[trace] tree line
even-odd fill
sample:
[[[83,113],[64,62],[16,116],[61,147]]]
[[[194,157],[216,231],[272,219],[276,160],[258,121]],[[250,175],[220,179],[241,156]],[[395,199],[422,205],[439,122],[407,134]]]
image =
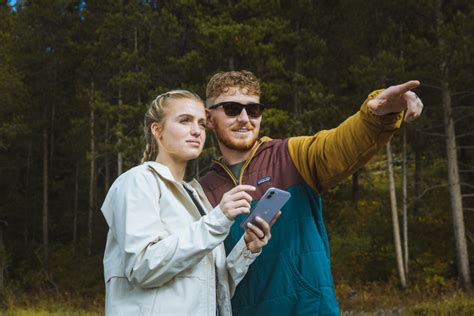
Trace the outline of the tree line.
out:
[[[366,1],[184,0],[173,1],[145,0],[18,0],[14,6],[3,0],[0,4],[0,239],[0,288],[9,287],[21,290],[72,290],[94,295],[100,291],[102,282],[101,258],[107,229],[99,210],[108,188],[117,176],[140,162],[143,149],[142,122],[148,103],[160,93],[177,88],[190,89],[205,98],[205,83],[216,71],[249,69],[262,80],[263,102],[270,108],[264,113],[262,133],[274,138],[312,134],[322,129],[332,128],[356,111],[371,91],[416,78],[423,83],[416,92],[426,105],[423,118],[413,124],[406,124],[383,152],[367,166],[324,196],[335,278],[349,282],[388,281],[395,276],[402,287],[420,283],[443,285],[448,279],[457,279],[461,288],[470,291],[474,235],[474,153],[472,123],[474,112],[474,4],[469,0]],[[218,153],[216,142],[210,133],[202,156],[189,164],[188,178],[199,177]]]

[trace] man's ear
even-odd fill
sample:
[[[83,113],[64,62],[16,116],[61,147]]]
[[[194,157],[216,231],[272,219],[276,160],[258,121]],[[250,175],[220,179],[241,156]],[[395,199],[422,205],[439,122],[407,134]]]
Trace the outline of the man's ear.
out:
[[[209,109],[206,109],[206,128],[212,129],[213,127],[212,117],[211,113]]]
[[[162,132],[163,128],[162,129],[162,124],[155,122],[153,123],[152,123],[150,127],[151,131],[155,138],[160,139],[161,137]]]

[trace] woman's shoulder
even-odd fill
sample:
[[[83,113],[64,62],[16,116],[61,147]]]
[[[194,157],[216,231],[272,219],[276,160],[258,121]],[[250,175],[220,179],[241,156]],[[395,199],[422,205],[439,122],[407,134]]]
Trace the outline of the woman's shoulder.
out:
[[[146,164],[142,164],[131,168],[122,174],[117,178],[117,180],[122,178],[125,179],[131,179],[139,177],[144,177],[151,176],[152,174],[150,169],[148,165]]]
[[[140,187],[152,181],[156,181],[153,174],[152,170],[146,164],[143,164],[133,167],[122,174],[115,180],[111,188],[118,187],[136,187],[134,188]]]

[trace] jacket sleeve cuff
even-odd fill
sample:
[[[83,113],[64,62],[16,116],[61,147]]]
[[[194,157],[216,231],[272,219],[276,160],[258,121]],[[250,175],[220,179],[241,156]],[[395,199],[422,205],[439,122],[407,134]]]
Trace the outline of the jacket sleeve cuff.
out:
[[[369,109],[367,104],[369,100],[373,99],[386,89],[380,89],[374,91],[369,94],[366,100],[363,104],[361,108],[361,112],[364,113],[370,117],[370,119],[376,122],[385,126],[389,129],[394,128],[398,128],[404,115],[404,111],[396,113],[391,113],[384,115],[376,115]]]
[[[208,216],[210,221],[227,229],[229,229],[230,228],[234,221],[227,218],[227,217],[221,210],[219,205],[218,205],[209,213],[206,215]]]
[[[228,257],[229,260],[241,263],[246,267],[253,263],[254,260],[261,254],[262,250],[261,248],[260,251],[256,253],[251,252],[247,247],[246,243],[243,235],[234,247]]]

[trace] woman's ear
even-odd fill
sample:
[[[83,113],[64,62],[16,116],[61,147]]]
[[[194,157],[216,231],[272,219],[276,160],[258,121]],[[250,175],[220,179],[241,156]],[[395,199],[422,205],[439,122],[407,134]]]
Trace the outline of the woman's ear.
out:
[[[213,128],[212,117],[212,116],[209,109],[206,109],[206,128],[212,129]]]
[[[159,123],[155,122],[151,124],[150,128],[152,133],[156,139],[160,139],[161,138],[162,130],[162,125]]]

